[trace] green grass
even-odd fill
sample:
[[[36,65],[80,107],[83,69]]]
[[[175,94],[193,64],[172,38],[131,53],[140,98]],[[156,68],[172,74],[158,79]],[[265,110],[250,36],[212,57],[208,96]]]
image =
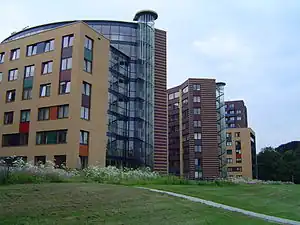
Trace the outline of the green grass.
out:
[[[147,186],[150,187],[162,190],[166,190],[201,198],[228,205],[264,214],[300,221],[300,185],[226,185],[222,186],[202,185],[151,185]]]
[[[225,225],[227,224],[256,225],[271,224],[264,221],[247,217],[241,214],[229,212],[224,210],[213,208],[200,204],[181,199],[130,187],[89,183],[62,183],[56,184],[52,183],[50,184],[38,184],[16,185],[0,186],[0,224],[11,225],[52,225],[56,224],[63,225],[69,224],[74,225],[94,224],[117,225],[178,225],[215,224]]]

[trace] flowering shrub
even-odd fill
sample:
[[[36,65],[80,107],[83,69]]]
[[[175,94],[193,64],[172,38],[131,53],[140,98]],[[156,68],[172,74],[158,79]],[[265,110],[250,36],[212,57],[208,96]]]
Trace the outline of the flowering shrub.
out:
[[[290,184],[295,184],[292,182],[274,181],[265,181],[261,180],[253,179],[242,177],[231,177],[233,178],[224,179],[220,179],[220,181],[233,183],[234,184],[258,184],[273,185]]]

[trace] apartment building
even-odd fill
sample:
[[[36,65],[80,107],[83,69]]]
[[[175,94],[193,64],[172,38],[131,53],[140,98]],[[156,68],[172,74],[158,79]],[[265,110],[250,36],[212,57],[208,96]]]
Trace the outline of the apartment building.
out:
[[[240,177],[253,178],[257,178],[257,172],[256,149],[256,144],[255,135],[254,131],[250,128],[228,128],[226,135],[226,141],[227,165],[228,177]]]
[[[169,128],[169,172],[173,174],[191,179],[214,178],[220,176],[219,160],[218,135],[216,101],[216,95],[217,85],[214,79],[189,79],[181,85],[168,89],[168,106]]]
[[[1,147],[0,156],[21,156],[25,159],[32,161],[38,161],[55,160],[58,165],[66,164],[71,167],[78,167],[78,157],[83,165],[87,163],[96,164],[105,165],[107,121],[101,119],[107,116],[108,82],[108,72],[110,44],[107,39],[82,22],[77,22],[59,28],[5,43],[0,45],[1,62],[0,67],[1,80],[0,85],[0,90],[1,101],[0,105],[1,125]]]
[[[243,100],[236,100],[234,101],[227,101],[225,102],[225,106],[226,114],[225,112],[226,120],[226,124],[228,128],[247,128],[248,126],[247,112],[247,108],[245,105]]]
[[[64,21],[31,27],[14,33],[3,41],[0,45],[0,95],[3,99],[0,103],[0,112],[3,116],[0,133],[2,137],[2,150],[0,156],[7,156],[14,155],[26,157],[30,160],[36,159],[63,161],[70,167],[75,167],[79,156],[83,165],[99,164],[132,167],[150,167],[162,173],[168,173],[168,131],[166,77],[166,31],[154,28],[154,22],[158,17],[156,12],[149,10],[137,12],[132,22],[102,20]],[[80,154],[77,149],[80,144]]]

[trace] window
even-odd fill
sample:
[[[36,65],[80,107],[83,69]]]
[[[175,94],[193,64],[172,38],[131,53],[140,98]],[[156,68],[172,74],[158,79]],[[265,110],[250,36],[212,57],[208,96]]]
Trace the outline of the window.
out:
[[[74,35],[67,35],[69,36],[64,36],[63,38],[63,42],[62,45],[63,43],[63,48],[65,48],[73,46]]]
[[[228,164],[232,164],[233,163],[233,159],[231,158],[227,158],[227,162]]]
[[[194,139],[197,140],[201,139],[201,133],[194,133]]]
[[[87,73],[92,73],[92,62],[86,59],[84,59],[84,71],[89,72]]]
[[[27,89],[23,89],[22,98],[22,100],[28,100],[32,99],[32,88],[25,88]]]
[[[54,49],[54,40],[50,40],[45,42],[44,52],[47,52],[55,50]]]
[[[60,96],[62,94],[66,94],[70,93],[71,83],[70,81],[62,81],[61,83],[60,81],[59,88],[59,92]]]
[[[229,138],[233,137],[232,136],[232,134],[230,133],[226,133],[226,137]]]
[[[235,117],[230,117],[230,119],[229,117],[230,121],[234,121],[235,119]]]
[[[16,94],[16,90],[10,90],[6,92],[6,102],[9,103],[10,102],[14,102],[15,100]]]
[[[42,75],[43,75],[47,74],[52,73],[53,61],[49,61],[47,62],[43,62],[42,65]]]
[[[195,145],[195,152],[201,152],[202,150],[200,145]]]
[[[183,105],[188,104],[188,98],[187,98],[183,100],[182,103]]]
[[[235,124],[230,124],[230,128],[235,128]]]
[[[232,142],[226,142],[226,146],[232,146]]]
[[[46,97],[50,96],[51,88],[51,84],[42,84],[44,85],[40,85],[40,97]]]
[[[50,108],[48,107],[44,107],[46,108],[39,108],[38,111],[38,121],[49,120],[50,116],[49,118],[50,112]]]
[[[83,145],[88,145],[89,143],[89,132],[81,130],[80,133],[80,144]]]
[[[66,155],[54,155],[54,157],[55,167],[58,168],[62,169],[66,167]]]
[[[83,107],[82,105],[81,110],[81,119],[90,120],[90,109],[86,107]]]
[[[229,114],[234,114],[234,111],[232,109],[230,112],[229,110]]]
[[[201,127],[201,121],[199,120],[195,121],[194,122],[194,127],[196,128],[197,127]]]
[[[179,92],[175,92],[174,94],[174,98],[178,98],[179,96]]]
[[[182,92],[184,93],[188,93],[188,86],[184,87],[186,88],[183,88]]]
[[[195,161],[195,166],[200,166],[200,159],[196,158]]]
[[[44,164],[46,163],[46,156],[34,156],[34,163],[35,165]]]
[[[0,54],[0,64],[4,63],[5,53],[3,52],[1,53]]]
[[[23,122],[30,122],[30,110],[22,110],[21,113],[20,120],[21,124]]]
[[[235,137],[240,137],[240,132],[235,132]]]
[[[239,115],[237,118],[238,122],[239,121],[242,119]]]
[[[13,81],[18,79],[18,69],[11,69],[13,70],[9,70],[8,81]]]
[[[199,91],[200,89],[200,84],[194,84],[193,87],[194,92],[195,91]]]
[[[72,69],[72,59],[71,57],[69,58],[62,59],[61,64],[61,71],[68,70]]]
[[[27,51],[26,56],[32,56],[37,54],[37,44],[33,44],[35,45],[28,45],[27,47]]]
[[[194,108],[194,115],[199,115],[200,113],[200,108]]]
[[[227,150],[227,155],[232,155],[232,150]]]
[[[236,110],[237,115],[238,114],[241,114],[241,110]]]
[[[91,95],[91,84],[87,83],[88,82],[83,82],[82,89],[82,94],[89,96]]]
[[[179,96],[179,92],[174,92],[176,93],[169,94],[169,100],[171,100],[175,98],[178,98]]]
[[[93,40],[90,38],[86,36],[85,38],[85,42],[84,47],[90,50],[94,49],[93,48]]]
[[[0,73],[0,84],[2,81],[3,77],[3,73],[1,71]]]
[[[4,115],[4,125],[13,124],[14,112],[12,111],[10,112],[5,112]]]
[[[230,106],[230,108],[234,108],[234,104],[230,104],[229,108]]]
[[[175,99],[174,98],[174,94],[169,94],[169,98],[168,96],[169,100]]]
[[[25,72],[24,77],[26,78],[34,76],[35,66],[33,65],[29,65],[31,66],[26,66],[25,68]]]
[[[58,106],[58,114],[57,118],[61,119],[64,118],[68,118],[69,110],[69,105],[60,105],[62,106]]]
[[[237,158],[236,161],[236,163],[242,163],[242,159],[241,158]]]
[[[20,58],[20,48],[15,49],[11,50],[11,53],[10,60],[16,60]]]
[[[57,130],[53,131],[47,131],[37,132],[36,135],[36,143],[37,145],[46,144],[62,144],[67,143],[67,130]]]
[[[203,176],[201,171],[195,171],[195,179],[203,178],[201,177]]]
[[[201,98],[200,100],[200,96],[194,96],[193,98],[193,102],[200,102]]]
[[[3,134],[2,137],[2,145],[3,147],[18,146],[27,146],[28,144],[28,133],[14,133],[12,134]]]

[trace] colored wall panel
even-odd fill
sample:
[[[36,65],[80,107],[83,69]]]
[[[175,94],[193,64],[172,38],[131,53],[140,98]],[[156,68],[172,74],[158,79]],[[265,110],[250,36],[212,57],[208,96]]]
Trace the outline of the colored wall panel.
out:
[[[19,124],[19,133],[29,133],[30,122],[23,122]]]
[[[84,95],[82,95],[82,102],[81,106],[83,106],[89,108],[90,108],[90,96]]]
[[[29,77],[29,78],[24,79],[23,84],[23,88],[32,88],[33,84],[33,77]]]
[[[88,145],[80,145],[79,150],[79,155],[82,156],[88,156],[89,155],[88,152]]]
[[[73,48],[71,47],[67,47],[69,48],[63,48],[62,51],[62,59],[67,58],[73,57],[72,56],[72,52]]]
[[[53,107],[51,107],[50,110],[50,120],[56,120],[57,118],[57,106]]]
[[[86,48],[84,50],[84,58],[90,61],[92,61],[93,60],[93,56],[92,51]]]
[[[60,74],[60,81],[71,81],[71,76],[72,70],[64,70],[66,71],[61,71]]]

